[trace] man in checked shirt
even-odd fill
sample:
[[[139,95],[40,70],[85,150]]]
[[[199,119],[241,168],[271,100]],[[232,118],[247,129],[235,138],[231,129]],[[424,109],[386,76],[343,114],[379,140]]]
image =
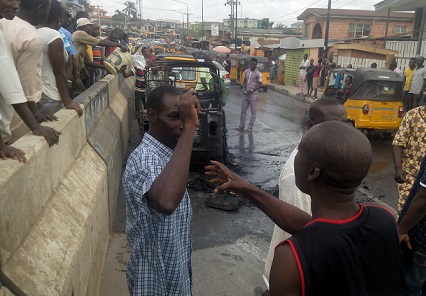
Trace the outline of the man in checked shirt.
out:
[[[169,85],[163,85],[153,90],[149,95],[147,101],[147,114],[150,126],[141,143],[129,157],[123,177],[123,184],[125,196],[127,217],[126,226],[127,237],[132,249],[127,268],[127,278],[130,295],[161,296],[192,296],[191,244],[189,230],[192,214],[192,210],[188,193],[186,189],[189,171],[189,167],[194,133],[198,123],[199,102],[192,89],[180,97],[176,89]]]

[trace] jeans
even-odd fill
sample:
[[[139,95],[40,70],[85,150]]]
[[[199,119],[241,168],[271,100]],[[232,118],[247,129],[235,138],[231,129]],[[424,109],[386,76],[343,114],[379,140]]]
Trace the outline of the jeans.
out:
[[[413,245],[413,250],[409,250],[405,245],[402,245],[403,263],[403,273],[400,285],[399,295],[410,296],[417,296],[421,295],[422,287],[426,279],[426,250],[419,247],[414,247]]]

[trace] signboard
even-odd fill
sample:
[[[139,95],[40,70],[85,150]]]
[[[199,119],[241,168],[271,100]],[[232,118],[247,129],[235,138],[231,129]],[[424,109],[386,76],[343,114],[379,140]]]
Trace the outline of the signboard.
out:
[[[211,34],[212,38],[214,36],[219,36],[219,25],[217,24],[211,24]]]

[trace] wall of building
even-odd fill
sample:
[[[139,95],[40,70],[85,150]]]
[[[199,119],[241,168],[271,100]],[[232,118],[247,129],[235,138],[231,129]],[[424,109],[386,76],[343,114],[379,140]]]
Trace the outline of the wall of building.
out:
[[[109,236],[110,223],[116,200],[123,161],[128,139],[129,104],[133,91],[133,79],[124,80],[122,76],[113,76],[109,75],[74,100],[84,105],[84,115],[79,118],[73,110],[63,109],[56,113],[60,121],[45,124],[62,132],[59,144],[49,148],[45,139],[28,133],[15,142],[14,146],[25,151],[28,162],[23,164],[13,160],[0,161],[0,286],[4,286],[16,295],[52,296],[59,295],[97,295]]]
[[[386,21],[384,20],[377,20],[373,19],[365,20],[332,18],[330,19],[329,40],[346,39],[350,38],[349,33],[349,24],[370,24],[370,37],[385,37]],[[322,33],[322,37],[326,36],[325,35],[326,25],[326,19],[320,18],[314,16],[310,16],[304,20],[305,27],[303,36],[307,36],[309,39],[313,39],[312,33],[313,33],[314,26],[318,23],[321,25]],[[389,23],[388,36],[394,36],[399,35],[393,32],[394,26],[407,26],[407,33],[412,32],[413,28],[413,21],[397,21],[391,20]],[[309,25],[309,34],[305,35],[306,33],[306,25]]]

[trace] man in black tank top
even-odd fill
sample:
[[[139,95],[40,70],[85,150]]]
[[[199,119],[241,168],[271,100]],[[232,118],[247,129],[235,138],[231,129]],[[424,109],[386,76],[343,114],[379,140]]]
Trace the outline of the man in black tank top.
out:
[[[249,183],[218,162],[214,162],[206,168],[206,174],[215,177],[210,181],[221,183],[214,191],[231,190],[250,199],[280,227],[293,235],[290,239],[279,244],[276,249],[270,275],[270,295],[292,295],[386,296],[397,295],[401,268],[399,236],[395,219],[386,209],[371,205],[358,205],[355,200],[355,192],[367,174],[372,161],[372,150],[368,139],[360,132],[346,124],[338,121],[327,121],[314,126],[306,133],[298,147],[299,151],[295,159],[295,174],[297,187],[303,192],[311,196],[312,208],[312,217],[298,209],[277,199]]]

